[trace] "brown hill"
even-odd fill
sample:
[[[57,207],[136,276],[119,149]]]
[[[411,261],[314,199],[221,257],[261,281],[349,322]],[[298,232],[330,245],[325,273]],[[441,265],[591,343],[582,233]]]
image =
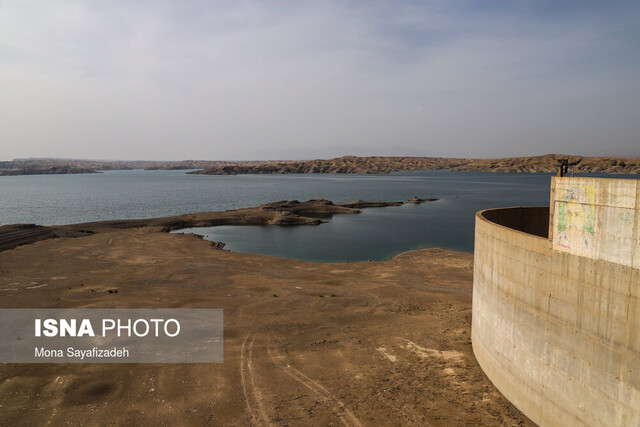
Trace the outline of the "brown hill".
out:
[[[136,169],[159,170],[203,169],[230,165],[247,166],[265,163],[264,161],[219,161],[197,160],[163,161],[110,161],[71,159],[37,158],[29,158],[25,159],[15,159],[11,161],[0,161],[0,175],[22,175],[45,174],[92,173],[99,171]]]
[[[52,166],[50,167],[45,167],[41,168],[37,167],[32,167],[21,169],[0,170],[0,175],[10,176],[13,175],[41,175],[64,174],[78,174],[99,173],[94,169],[79,167],[81,168],[76,168],[69,166]]]
[[[577,172],[624,174],[635,174],[640,173],[640,158],[592,157],[571,156],[554,154],[549,154],[541,156],[494,159],[449,158],[427,157],[364,157],[346,156],[332,159],[288,162],[270,162],[252,165],[222,165],[190,173],[197,174],[226,175],[245,174],[325,173],[351,173],[374,174],[426,170],[476,171],[499,172],[556,172],[558,159],[565,158],[569,159],[570,165],[570,171]]]

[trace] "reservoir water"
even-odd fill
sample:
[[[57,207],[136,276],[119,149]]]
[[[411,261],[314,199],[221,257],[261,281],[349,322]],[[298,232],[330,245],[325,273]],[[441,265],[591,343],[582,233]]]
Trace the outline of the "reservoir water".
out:
[[[423,247],[440,247],[464,251],[473,251],[474,213],[483,209],[506,206],[548,205],[550,174],[511,174],[435,171],[396,173],[388,175],[347,175],[323,174],[209,176],[205,175],[188,175],[183,171],[153,171],[129,170],[80,175],[44,175],[0,177],[0,224],[22,223],[61,224],[116,219],[155,217],[194,212],[223,210],[254,206],[279,200],[304,200],[322,197],[337,202],[358,200],[405,201],[414,196],[440,199],[419,205],[408,204],[398,207],[364,209],[361,215],[334,215],[328,223],[317,226],[225,226],[183,231],[200,233],[212,240],[225,242],[231,251],[259,253],[315,261],[347,261],[387,259],[400,252]]]

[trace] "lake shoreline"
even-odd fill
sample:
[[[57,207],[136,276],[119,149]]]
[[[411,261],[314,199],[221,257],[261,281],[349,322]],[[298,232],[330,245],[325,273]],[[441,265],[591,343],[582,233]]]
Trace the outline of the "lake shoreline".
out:
[[[15,244],[51,237],[83,236],[101,230],[146,226],[177,228],[216,225],[212,240],[228,243],[226,249],[242,252],[275,255],[324,262],[346,260],[382,260],[409,249],[439,247],[469,252],[473,250],[473,219],[476,211],[514,204],[524,206],[548,204],[548,174],[501,174],[439,171],[403,173],[384,175],[352,175],[324,174],[220,176],[186,175],[181,171],[130,171],[116,170],[101,174],[12,177],[0,181],[0,195],[4,209],[0,210],[0,224],[46,224],[52,227],[24,226],[11,237]],[[257,227],[251,230],[245,227],[231,227],[224,224],[264,224],[300,220],[294,216],[262,219],[241,218],[246,210],[276,200],[306,200],[320,197],[339,202],[334,204],[358,209],[359,203],[341,203],[360,199],[390,201],[404,200],[404,205],[388,209],[366,210],[364,215],[335,216],[319,230],[313,227]],[[238,214],[226,221],[220,220],[218,213],[231,211]],[[307,213],[307,217],[322,221],[322,215]],[[213,221],[191,221],[193,216]],[[0,239],[0,247],[7,247],[6,242]]]
[[[281,225],[285,226],[302,225],[318,225],[325,222],[317,216],[329,217],[338,214],[359,214],[363,208],[394,206],[401,206],[404,202],[356,201],[342,204],[323,199],[313,199],[303,202],[295,201],[280,201],[243,209],[182,214],[168,217],[102,221],[61,225],[44,226],[33,224],[14,224],[0,226],[0,252],[24,245],[51,238],[72,238],[125,229],[144,228],[165,232],[188,228],[227,225]]]

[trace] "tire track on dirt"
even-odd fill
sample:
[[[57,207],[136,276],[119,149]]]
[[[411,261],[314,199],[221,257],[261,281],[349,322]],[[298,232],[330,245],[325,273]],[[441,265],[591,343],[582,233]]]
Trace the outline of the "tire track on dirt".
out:
[[[269,341],[267,347],[267,351],[270,358],[278,368],[283,370],[289,376],[310,390],[330,404],[334,413],[344,425],[349,427],[353,426],[362,427],[361,422],[346,405],[325,387],[320,383],[310,378],[302,372],[290,365],[286,360],[284,356],[280,354],[276,346]]]
[[[272,424],[264,408],[264,400],[260,391],[256,385],[253,367],[253,346],[256,338],[247,333],[244,339],[241,347],[240,356],[240,366],[242,387],[248,411],[251,417],[251,423],[259,425],[261,424],[271,426]]]

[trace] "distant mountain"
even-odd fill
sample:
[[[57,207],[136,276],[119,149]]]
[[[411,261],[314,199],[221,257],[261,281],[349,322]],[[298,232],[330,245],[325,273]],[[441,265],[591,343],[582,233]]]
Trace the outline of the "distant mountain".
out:
[[[139,169],[154,170],[162,169],[167,170],[200,169],[229,165],[256,165],[262,163],[258,161],[212,161],[194,160],[172,161],[110,161],[67,159],[41,158],[28,158],[0,162],[0,175],[17,175],[94,173],[98,171]]]
[[[47,174],[45,175],[54,174],[78,174],[97,173],[99,172],[93,169],[83,168],[76,168],[69,166],[54,166],[50,167],[46,167],[42,168],[36,167],[32,167],[21,169],[12,169],[0,170],[0,175],[4,176],[17,175],[40,175]]]
[[[635,159],[608,157],[588,157],[550,154],[541,156],[494,159],[449,158],[427,157],[363,157],[347,156],[324,160],[319,160],[284,162],[266,162],[254,165],[221,165],[190,173],[195,174],[224,175],[245,174],[325,173],[351,173],[376,174],[408,171],[431,170],[508,172],[556,172],[558,159],[569,159],[570,171],[621,174],[640,174],[640,158]]]
[[[217,161],[195,160],[169,161],[107,161],[35,158],[0,162],[0,175],[95,173],[99,171],[128,169],[169,170],[200,169],[191,174],[227,175],[246,174],[328,173],[347,173],[380,174],[406,171],[433,170],[506,172],[556,172],[558,159],[569,159],[569,171],[578,172],[621,174],[640,174],[640,158],[600,157],[586,157],[570,155],[548,154],[542,156],[489,159],[426,157],[393,157],[371,156],[367,157],[345,156],[336,158],[299,161],[278,160],[274,161]]]

